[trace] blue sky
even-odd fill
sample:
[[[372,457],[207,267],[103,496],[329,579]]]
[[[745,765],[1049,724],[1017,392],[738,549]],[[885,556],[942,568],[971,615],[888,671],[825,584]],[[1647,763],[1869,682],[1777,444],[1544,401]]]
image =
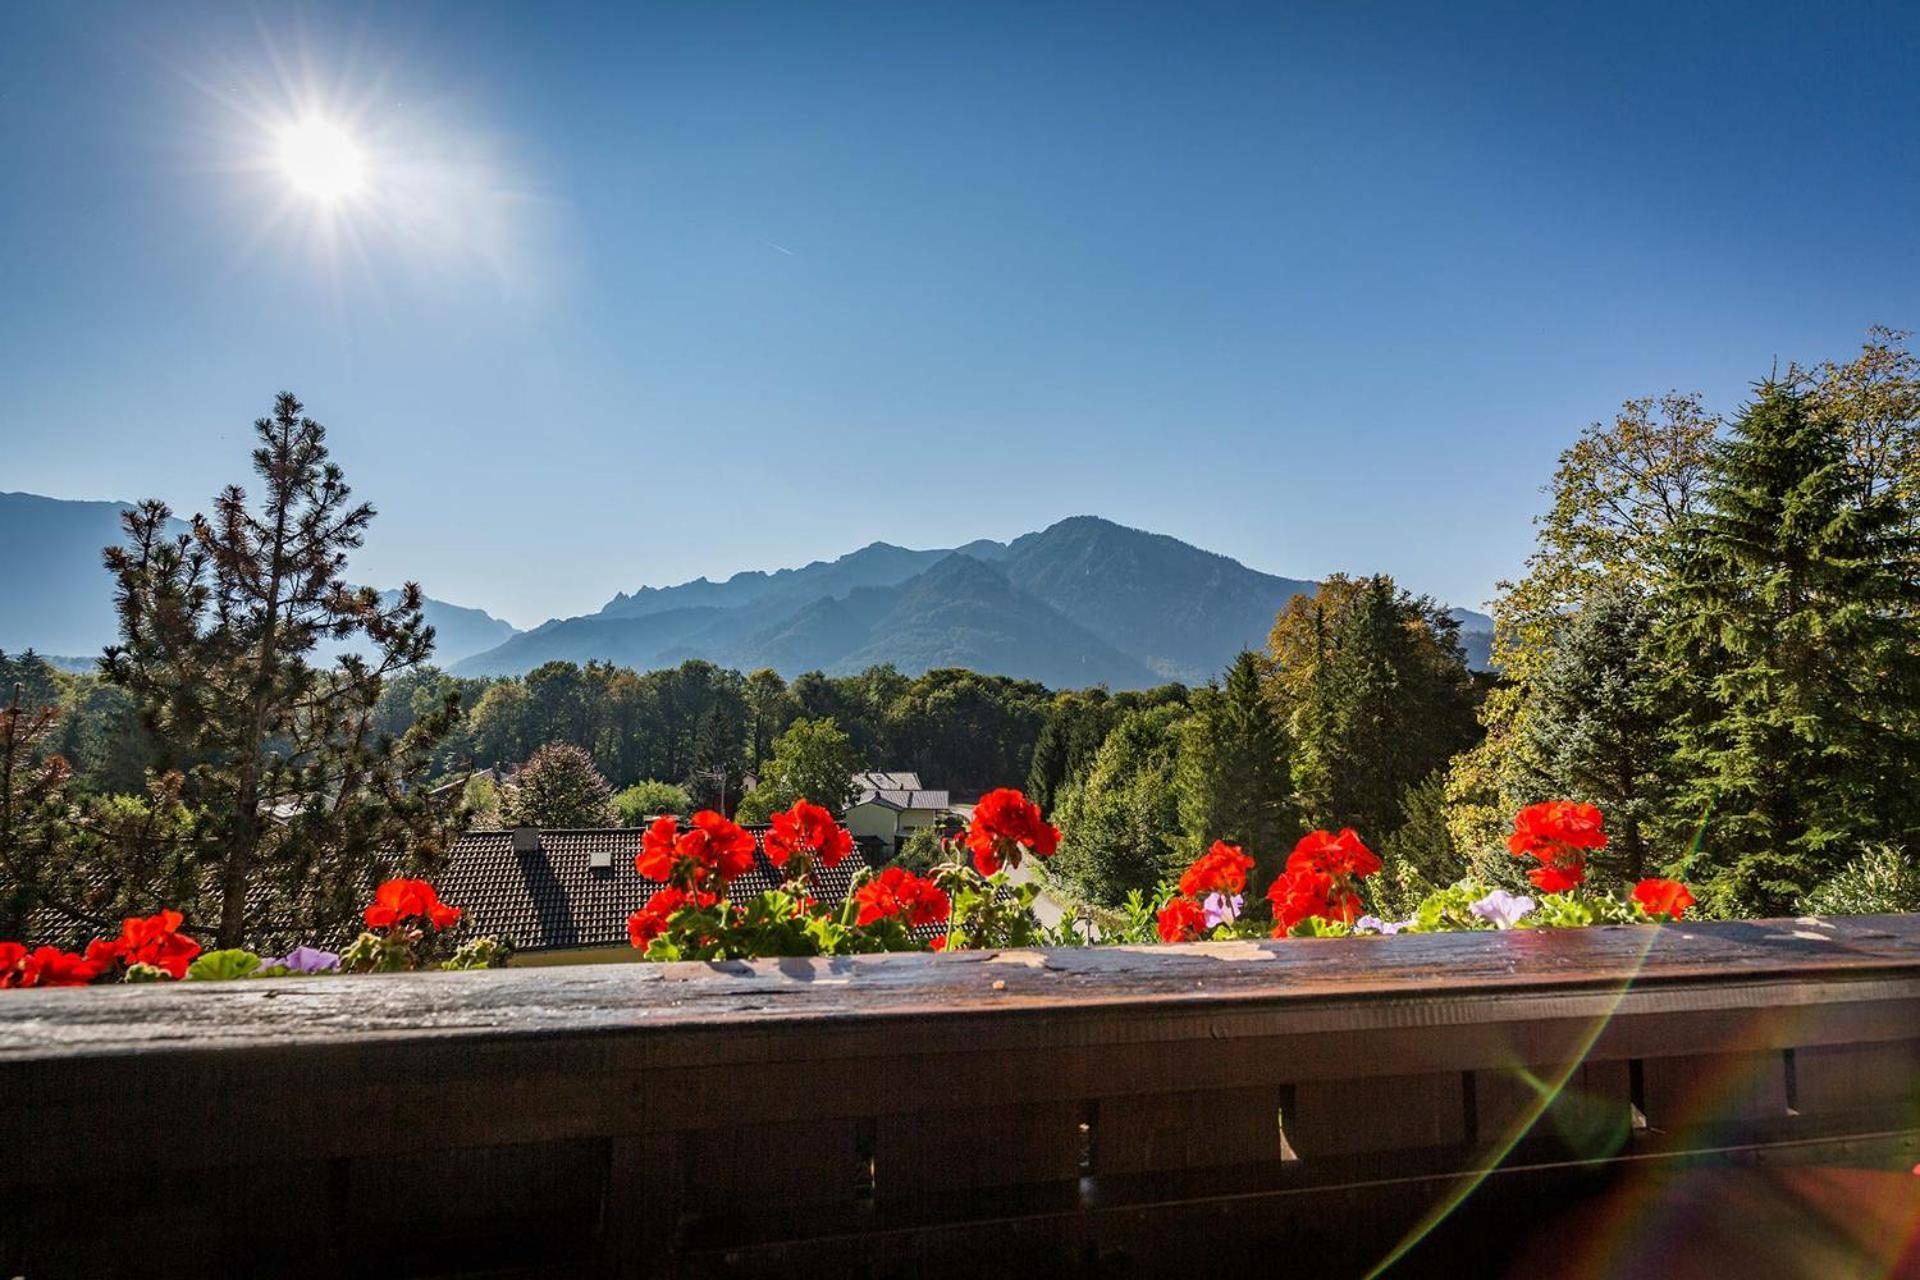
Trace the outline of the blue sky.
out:
[[[1164,531],[1289,577],[1381,569],[1459,604],[1478,605],[1519,562],[1556,452],[1625,397],[1683,387],[1730,407],[1774,359],[1844,357],[1872,323],[1920,328],[1920,11],[1906,5],[808,4],[275,6],[11,2],[0,27],[0,489],[200,504],[246,469],[247,427],[283,386],[304,397],[359,492],[382,509],[356,575],[487,608],[522,624],[592,609],[617,590],[835,555],[877,538],[920,547],[1011,535],[1081,512]],[[362,195],[328,210],[292,193],[272,148],[286,119],[317,114],[339,123],[367,157]]]

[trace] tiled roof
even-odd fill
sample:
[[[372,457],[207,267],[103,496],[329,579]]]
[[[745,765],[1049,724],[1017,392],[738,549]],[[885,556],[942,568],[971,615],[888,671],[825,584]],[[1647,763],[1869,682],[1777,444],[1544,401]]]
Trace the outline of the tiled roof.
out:
[[[853,784],[863,791],[908,791],[922,789],[922,783],[916,771],[864,771],[853,775]]]
[[[886,808],[899,810],[914,809],[945,809],[949,807],[949,792],[942,790],[892,790],[865,792],[855,801],[855,805],[876,804]]]
[[[640,829],[543,830],[539,852],[515,853],[512,831],[473,831],[460,838],[434,879],[442,901],[460,907],[473,934],[509,938],[519,952],[627,945],[627,919],[661,886],[638,875],[633,867],[643,833]],[[864,864],[858,853],[834,868],[816,871],[816,898],[833,909],[846,898],[853,874]],[[757,850],[754,868],[732,884],[731,896],[740,900],[780,886],[783,878]],[[597,868],[591,865],[597,851],[609,865]],[[765,829],[751,829],[759,839]]]

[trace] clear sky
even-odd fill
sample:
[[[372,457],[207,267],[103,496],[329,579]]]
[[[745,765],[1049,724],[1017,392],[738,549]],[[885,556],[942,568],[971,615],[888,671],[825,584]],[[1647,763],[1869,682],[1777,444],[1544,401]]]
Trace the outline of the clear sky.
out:
[[[488,608],[521,624],[595,608],[616,590],[831,556],[878,539],[922,547],[1016,534],[1080,512],[1168,533],[1289,577],[1381,569],[1458,604],[1478,605],[1519,562],[1557,450],[1625,397],[1683,387],[1730,406],[1773,359],[1844,357],[1872,323],[1920,328],[1920,7],[1908,4],[1162,4],[432,4],[311,6],[5,2],[0,16],[0,487],[68,497],[162,498],[190,510],[245,473],[248,423],[287,387],[323,422],[354,487],[382,509],[355,576]],[[319,120],[349,139],[360,181],[331,202],[296,188],[283,155],[288,123]]]

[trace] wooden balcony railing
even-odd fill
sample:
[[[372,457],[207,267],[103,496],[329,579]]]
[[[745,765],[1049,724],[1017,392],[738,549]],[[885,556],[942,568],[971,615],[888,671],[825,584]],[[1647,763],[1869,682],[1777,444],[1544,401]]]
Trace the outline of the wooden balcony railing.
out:
[[[1746,1248],[1770,1261],[1748,1275],[1903,1274],[1920,1205],[1920,916],[1313,941],[556,969],[0,993],[0,1276],[791,1275],[1247,1274],[1308,1276],[1528,1274],[1725,1274]]]

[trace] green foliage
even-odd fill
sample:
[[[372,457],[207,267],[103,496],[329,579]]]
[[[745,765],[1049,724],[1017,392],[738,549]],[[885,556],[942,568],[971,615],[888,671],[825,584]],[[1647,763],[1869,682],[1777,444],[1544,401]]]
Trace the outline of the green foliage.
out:
[[[1177,750],[1177,729],[1185,708],[1170,705],[1127,713],[1097,752],[1085,778],[1068,784],[1053,817],[1063,834],[1060,852],[1048,863],[1049,874],[1065,882],[1070,891],[1095,906],[1109,906],[1123,901],[1130,890],[1155,884],[1184,864],[1177,796],[1173,781]]]
[[[501,799],[500,788],[489,774],[476,774],[468,778],[462,789],[462,806],[470,816],[470,826],[474,829],[492,829],[501,827]]]
[[[1656,836],[1671,836],[1672,761],[1666,733],[1674,712],[1663,690],[1663,661],[1655,643],[1656,613],[1644,593],[1629,583],[1615,581],[1597,586],[1560,630],[1554,651],[1535,682],[1533,707],[1520,731],[1527,742],[1519,775],[1526,781],[1517,799],[1525,803],[1565,798],[1599,805],[1606,816],[1609,848],[1589,858],[1596,870],[1637,880],[1652,873]]]
[[[587,828],[614,826],[617,818],[612,788],[585,751],[568,743],[550,743],[540,748],[506,785],[501,802],[501,821],[508,827]]]
[[[1256,858],[1255,883],[1265,885],[1277,874],[1302,831],[1292,801],[1291,747],[1278,711],[1264,685],[1258,657],[1243,651],[1231,666],[1221,688],[1201,690],[1192,700],[1193,713],[1180,725],[1174,781],[1186,856],[1196,857],[1218,839],[1240,846]]]
[[[440,963],[439,969],[454,971],[505,967],[511,956],[511,949],[494,937],[487,936],[470,939],[458,947],[452,956]]]
[[[1764,383],[1713,456],[1708,511],[1693,521],[1664,636],[1677,672],[1670,685],[1685,709],[1675,728],[1682,806],[1714,809],[1705,844],[1705,896],[1716,912],[1776,914],[1833,874],[1861,842],[1897,838],[1920,818],[1910,781],[1920,764],[1920,545],[1893,489],[1869,492],[1848,454],[1846,433],[1819,401],[1795,382]]]
[[[692,799],[684,788],[665,782],[648,780],[636,783],[624,789],[614,796],[613,802],[619,817],[620,825],[627,827],[640,827],[656,816],[668,814],[687,816],[693,812]]]
[[[934,867],[948,860],[952,855],[945,834],[936,827],[930,826],[913,829],[901,844],[893,860],[895,864],[919,874],[926,874]]]
[[[1375,841],[1402,824],[1401,797],[1476,738],[1474,712],[1478,694],[1458,639],[1458,623],[1429,598],[1410,595],[1384,575],[1355,580],[1336,574],[1314,597],[1296,597],[1277,619],[1269,644],[1273,690],[1292,736],[1294,785],[1306,825],[1333,829],[1350,826]]]
[[[1370,885],[1378,912],[1386,918],[1400,918],[1411,913],[1416,905],[1441,885],[1455,881],[1466,872],[1466,866],[1455,845],[1447,821],[1445,772],[1438,769],[1404,792],[1400,808],[1405,820],[1383,840],[1377,850],[1383,861],[1383,874]]]
[[[254,976],[262,964],[261,956],[238,947],[200,953],[190,964],[185,974],[186,980],[217,981],[233,980]]]
[[[1799,913],[1816,915],[1845,915],[1920,912],[1920,860],[1899,846],[1883,844],[1871,847],[1847,862],[1836,875],[1803,898],[1798,906]]]
[[[798,719],[777,739],[759,786],[744,798],[735,817],[743,823],[764,823],[770,815],[804,798],[838,813],[857,795],[851,777],[862,769],[862,761],[850,737],[831,719]]]

